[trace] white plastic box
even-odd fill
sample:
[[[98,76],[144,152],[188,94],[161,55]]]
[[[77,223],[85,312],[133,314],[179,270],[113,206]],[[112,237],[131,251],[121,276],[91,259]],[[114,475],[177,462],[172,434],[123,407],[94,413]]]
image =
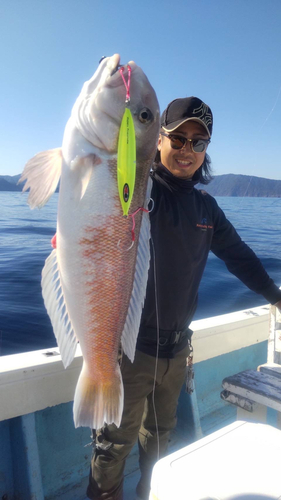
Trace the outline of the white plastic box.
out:
[[[223,500],[245,499],[249,500],[276,499],[281,498],[281,431],[269,425],[238,421],[158,461],[153,470],[149,500]]]

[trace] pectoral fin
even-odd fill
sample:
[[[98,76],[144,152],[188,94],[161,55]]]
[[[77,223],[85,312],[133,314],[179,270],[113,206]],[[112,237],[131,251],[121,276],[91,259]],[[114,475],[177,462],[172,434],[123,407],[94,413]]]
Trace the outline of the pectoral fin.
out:
[[[36,207],[40,208],[45,204],[56,189],[61,175],[62,157],[61,147],[51,150],[40,152],[28,161],[19,180],[19,183],[26,181],[22,192],[31,189],[28,197],[28,203],[32,209]]]
[[[93,168],[98,165],[102,163],[102,161],[100,157],[93,153],[91,153],[86,156],[82,157],[78,156],[73,160],[71,161],[70,168],[73,172],[77,172],[78,177],[75,189],[75,197],[79,202],[83,198],[88,186],[92,176]]]

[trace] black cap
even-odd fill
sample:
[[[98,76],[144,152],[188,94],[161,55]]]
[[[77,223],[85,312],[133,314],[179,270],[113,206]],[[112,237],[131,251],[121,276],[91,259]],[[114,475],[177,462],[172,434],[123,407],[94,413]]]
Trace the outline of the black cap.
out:
[[[162,114],[161,119],[161,127],[168,132],[172,132],[182,124],[188,121],[198,121],[206,130],[209,137],[211,137],[213,124],[213,119],[212,112],[209,106],[204,103],[201,99],[191,96],[193,97],[181,98],[175,99],[170,103]]]

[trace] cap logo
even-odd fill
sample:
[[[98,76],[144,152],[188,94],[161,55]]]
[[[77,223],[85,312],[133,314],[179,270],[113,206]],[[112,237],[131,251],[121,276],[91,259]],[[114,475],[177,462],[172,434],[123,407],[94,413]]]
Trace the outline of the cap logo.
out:
[[[207,110],[209,109],[207,105],[202,102],[200,106],[197,108],[193,110],[193,114],[195,115],[202,120],[207,127],[209,127],[212,123],[212,117],[211,113]]]

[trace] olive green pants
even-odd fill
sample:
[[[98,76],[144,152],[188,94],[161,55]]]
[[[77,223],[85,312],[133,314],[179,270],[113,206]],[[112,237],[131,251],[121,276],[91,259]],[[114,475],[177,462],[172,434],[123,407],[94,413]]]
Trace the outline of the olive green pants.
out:
[[[156,358],[136,350],[135,360],[132,364],[124,354],[121,365],[124,388],[124,410],[121,424],[118,429],[114,424],[106,426],[97,432],[96,445],[92,461],[87,496],[93,500],[122,500],[123,482],[123,476],[125,461],[138,438],[139,445],[141,478],[138,488],[138,492],[142,497],[148,495],[152,468],[158,458],[158,441],[153,404],[153,393]],[[185,378],[186,368],[186,359],[189,353],[188,345],[172,359],[158,359],[154,396],[154,400],[157,418],[159,442],[159,457],[163,457],[167,447],[170,431],[176,426],[176,412],[179,395]]]

